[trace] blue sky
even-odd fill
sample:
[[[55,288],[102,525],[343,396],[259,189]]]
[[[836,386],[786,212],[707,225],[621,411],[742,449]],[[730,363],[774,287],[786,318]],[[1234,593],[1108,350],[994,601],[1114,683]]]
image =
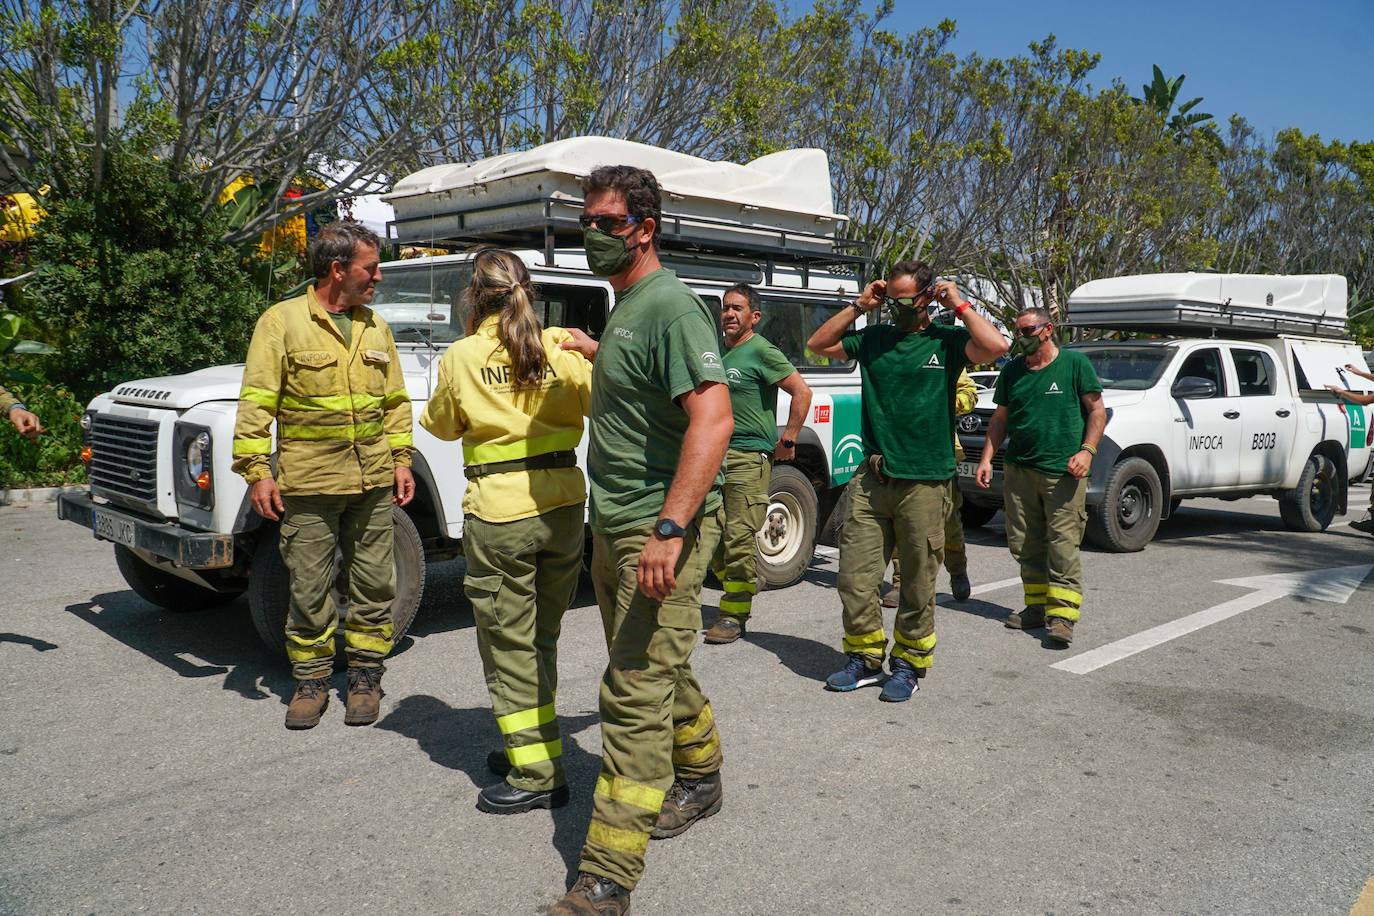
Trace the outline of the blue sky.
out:
[[[1091,80],[1099,86],[1121,77],[1136,96],[1157,62],[1168,76],[1187,74],[1181,98],[1204,97],[1201,108],[1223,121],[1233,113],[1241,113],[1266,136],[1291,125],[1327,139],[1374,140],[1374,0],[1191,0],[1143,0],[1127,3],[1116,0],[968,0],[961,4],[898,0],[886,27],[907,32],[951,17],[959,26],[954,51],[1006,57],[1023,52],[1029,42],[1053,33],[1062,47],[1084,48],[1103,56]]]

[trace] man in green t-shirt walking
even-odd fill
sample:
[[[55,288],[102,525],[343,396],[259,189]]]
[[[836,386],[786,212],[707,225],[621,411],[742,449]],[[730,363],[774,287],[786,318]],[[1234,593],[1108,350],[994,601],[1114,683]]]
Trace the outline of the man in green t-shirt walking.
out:
[[[855,359],[860,365],[862,390],[861,431],[865,460],[848,485],[850,507],[841,532],[838,586],[843,607],[845,667],[827,679],[826,688],[845,692],[879,682],[888,645],[878,596],[884,570],[895,546],[902,574],[889,677],[880,698],[893,703],[908,700],[929,668],[936,642],[934,621],[937,571],[943,560],[944,528],[953,501],[955,397],[958,377],[966,364],[988,362],[1005,355],[1008,345],[996,327],[961,298],[954,282],[936,281],[932,269],[920,261],[904,261],[892,266],[887,279],[870,283],[856,302],[827,321],[811,337],[806,346],[823,357]],[[885,303],[892,312],[893,322],[850,331],[855,318]],[[927,306],[938,301],[963,321],[965,328],[932,325]]]
[[[724,591],[718,621],[704,634],[707,645],[732,643],[744,634],[757,586],[757,534],[762,527],[769,500],[769,486],[773,460],[788,461],[795,457],[795,443],[809,411],[813,393],[783,352],[754,331],[762,317],[760,295],[748,284],[739,284],[725,291],[720,312],[721,326],[727,348],[723,358],[730,391],[734,428],[726,456],[723,536],[713,566]],[[790,398],[788,420],[780,438],[777,433],[776,416],[777,389],[785,390]]]
[[[1101,385],[1087,357],[1077,351],[1060,349],[1054,342],[1051,315],[1043,308],[1026,308],[1016,318],[1018,356],[1000,372],[994,394],[996,405],[975,479],[980,488],[990,487],[993,459],[1005,436],[1008,440],[1004,476],[1004,508],[1008,546],[1020,565],[1026,608],[1008,615],[1005,626],[1024,630],[1048,625],[1047,637],[1060,648],[1070,645],[1081,608],[1083,587],[1080,545],[1084,533],[1087,477],[1106,422]]]
[[[603,757],[576,882],[550,914],[624,914],[644,869],[644,853],[650,838],[674,837],[721,808],[721,749],[711,707],[693,674],[689,660],[701,627],[700,590],[719,536],[720,493],[715,483],[733,428],[729,394],[712,315],[700,298],[660,264],[657,252],[662,192],[652,172],[626,165],[596,168],[584,181],[583,235],[589,269],[608,278],[617,299],[599,343],[579,333],[562,345],[594,360],[589,420],[590,523],[593,534],[592,577],[609,649],[609,662],[599,691]]]

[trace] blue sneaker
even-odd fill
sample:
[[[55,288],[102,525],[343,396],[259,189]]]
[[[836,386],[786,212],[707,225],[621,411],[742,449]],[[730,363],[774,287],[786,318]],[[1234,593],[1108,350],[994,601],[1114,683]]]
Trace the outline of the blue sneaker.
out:
[[[870,667],[867,660],[869,657],[859,653],[850,653],[845,667],[827,678],[825,686],[827,690],[846,692],[881,682],[884,676],[881,666]]]
[[[893,658],[891,664],[891,675],[884,685],[879,700],[886,702],[903,702],[909,700],[914,692],[920,688],[916,670],[909,662],[899,658]]]

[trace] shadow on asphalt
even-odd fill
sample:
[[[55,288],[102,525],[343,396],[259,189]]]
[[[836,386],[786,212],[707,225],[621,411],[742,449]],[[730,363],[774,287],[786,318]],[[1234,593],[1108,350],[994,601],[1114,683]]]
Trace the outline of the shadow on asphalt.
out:
[[[411,695],[400,700],[374,727],[391,731],[415,740],[421,750],[437,765],[463,773],[475,789],[498,782],[499,778],[487,771],[486,758],[488,751],[502,747],[502,740],[490,707],[457,709],[430,695]],[[571,737],[599,722],[596,712],[569,717],[560,717],[564,750],[563,761],[572,796],[570,805],[552,811],[554,826],[552,844],[564,860],[569,884],[574,879],[592,810],[592,790],[601,767],[601,758],[582,749]],[[470,798],[475,806],[477,792],[473,791]]]
[[[750,631],[744,640],[775,655],[781,663],[795,674],[808,679],[823,683],[827,677],[844,666],[847,657],[832,645],[786,634]]]
[[[37,638],[19,634],[4,632],[0,632],[0,643],[11,643],[30,647],[41,653],[59,648],[59,645]]]

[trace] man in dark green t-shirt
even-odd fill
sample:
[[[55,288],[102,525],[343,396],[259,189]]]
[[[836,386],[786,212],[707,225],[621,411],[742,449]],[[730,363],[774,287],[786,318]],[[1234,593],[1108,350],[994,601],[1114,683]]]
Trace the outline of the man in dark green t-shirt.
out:
[[[748,284],[738,284],[723,293],[720,320],[727,349],[723,359],[729,385],[735,426],[726,456],[723,534],[713,567],[725,593],[720,602],[720,619],[704,634],[706,644],[727,644],[743,636],[757,588],[757,534],[762,527],[767,508],[773,460],[788,461],[795,457],[795,443],[810,408],[812,392],[785,354],[753,330],[762,318],[760,295]],[[785,390],[790,398],[788,421],[780,437],[777,432],[776,415],[777,389]]]
[[[891,654],[891,676],[884,685],[881,699],[892,702],[908,700],[931,665],[936,640],[934,626],[936,573],[943,560],[944,527],[953,500],[955,397],[958,377],[966,364],[988,362],[1005,354],[1008,344],[994,325],[963,300],[954,282],[936,280],[932,269],[919,261],[894,264],[887,279],[870,283],[856,302],[830,319],[812,335],[806,346],[823,357],[855,359],[860,365],[862,387],[862,441],[866,459],[848,485],[850,505],[841,533],[839,582],[848,664],[826,680],[827,689],[845,691],[880,682],[887,645],[878,594],[886,564],[895,547],[903,573]],[[893,322],[849,330],[855,318],[884,303],[892,310]],[[936,302],[953,310],[965,328],[932,325],[927,307]]]
[[[657,253],[662,193],[653,173],[629,165],[596,168],[584,182],[583,234],[589,269],[608,278],[617,300],[599,343],[578,332],[564,347],[578,350],[594,361],[589,421],[590,520],[593,533],[592,578],[610,651],[600,691],[602,764],[576,882],[549,914],[625,913],[644,868],[644,853],[650,838],[674,837],[720,809],[722,753],[710,705],[691,671],[690,659],[701,625],[700,590],[719,535],[720,494],[715,484],[733,428],[730,401],[712,315],[700,299],[660,263]]]
[[[1008,438],[1004,474],[1004,511],[1009,549],[1020,564],[1026,608],[1007,617],[1006,626],[1026,630],[1048,625],[1047,637],[1060,648],[1071,644],[1074,625],[1080,615],[1083,586],[1079,545],[1084,534],[1086,482],[1106,421],[1100,382],[1085,355],[1056,346],[1050,314],[1040,307],[1021,310],[1016,321],[1018,355],[1000,373],[994,394],[995,409],[976,476],[978,486],[990,487],[993,458],[1004,438]]]

